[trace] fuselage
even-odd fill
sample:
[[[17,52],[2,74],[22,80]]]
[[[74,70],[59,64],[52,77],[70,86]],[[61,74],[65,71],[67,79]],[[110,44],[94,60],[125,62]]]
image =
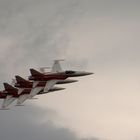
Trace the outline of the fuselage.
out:
[[[25,83],[25,82],[14,83],[16,84],[14,86],[18,88],[33,88],[33,82],[28,81],[28,82]],[[45,87],[46,83],[45,81],[42,81],[38,83],[37,86],[38,87]]]
[[[89,72],[75,71],[65,71],[63,72],[49,73],[45,73],[42,75],[36,75],[32,76],[34,75],[29,76],[29,80],[38,81],[42,81],[55,80],[53,79],[58,80],[64,80],[68,78],[69,77],[76,77],[90,75],[94,73]]]
[[[58,80],[64,80],[68,78],[68,76],[63,74],[64,73],[48,73],[46,74],[33,76],[29,76],[29,80],[40,81],[42,81],[55,80],[53,79]]]

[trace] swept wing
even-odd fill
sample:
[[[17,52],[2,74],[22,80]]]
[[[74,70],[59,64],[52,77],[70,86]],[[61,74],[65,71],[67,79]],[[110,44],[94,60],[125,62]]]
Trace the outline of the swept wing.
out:
[[[2,109],[3,109],[7,108],[10,104],[16,100],[18,98],[13,97],[12,95],[8,95],[3,101],[2,105]]]

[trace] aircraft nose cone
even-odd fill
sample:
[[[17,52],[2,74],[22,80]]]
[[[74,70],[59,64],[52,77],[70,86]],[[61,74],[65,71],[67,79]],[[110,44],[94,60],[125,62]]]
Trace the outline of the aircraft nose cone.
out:
[[[90,72],[86,72],[86,75],[91,75],[95,73]]]

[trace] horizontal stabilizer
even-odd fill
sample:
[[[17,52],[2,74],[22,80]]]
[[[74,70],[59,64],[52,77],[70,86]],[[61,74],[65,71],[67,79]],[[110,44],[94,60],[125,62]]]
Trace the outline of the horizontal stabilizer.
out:
[[[44,75],[40,72],[34,69],[30,69],[30,72],[32,76],[42,76]]]

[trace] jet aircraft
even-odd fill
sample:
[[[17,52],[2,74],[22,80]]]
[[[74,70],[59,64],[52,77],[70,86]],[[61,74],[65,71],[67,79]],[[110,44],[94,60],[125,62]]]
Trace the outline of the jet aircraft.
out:
[[[64,81],[68,79],[66,78],[72,77],[76,77],[90,75],[94,73],[89,72],[79,71],[75,71],[69,70],[63,71],[61,67],[59,61],[61,60],[55,60],[53,65],[52,70],[51,72],[43,73],[40,72],[34,69],[30,69],[31,76],[29,76],[29,80],[35,81],[33,83],[33,88],[31,92],[31,94],[34,93],[34,95],[38,93],[37,92],[35,93],[34,89],[36,89],[36,87],[40,81],[47,81],[44,89],[44,92],[48,91],[51,87],[52,87],[59,81],[63,80]]]
[[[2,109],[7,109],[7,108],[10,104],[16,100],[17,100],[17,105],[20,106],[25,100],[33,98],[36,95],[44,94],[55,91],[63,90],[66,88],[56,87],[54,86],[57,84],[66,84],[70,83],[77,82],[77,80],[69,79],[71,77],[76,77],[89,75],[94,74],[90,72],[80,71],[66,70],[62,70],[60,63],[61,60],[55,60],[51,70],[50,72],[46,72],[45,69],[46,68],[40,68],[40,71],[37,70],[32,68],[30,70],[31,75],[27,78],[29,79],[27,80],[17,75],[15,76],[16,80],[16,81],[14,84],[14,86],[12,86],[6,83],[4,83],[4,87],[5,89],[4,91],[0,91],[0,99],[4,99],[2,105]]]
[[[31,93],[30,94],[29,98],[32,98],[41,91],[42,91],[47,83],[47,81],[39,81],[35,88],[33,88],[33,82],[25,79],[17,75],[15,77],[17,82],[16,82],[14,86],[18,88],[19,88],[19,95],[25,88],[29,88],[33,89]],[[55,84],[65,84],[70,83],[77,82],[77,80],[68,79],[66,80],[59,81]],[[65,88],[55,87],[56,88],[52,87],[47,91],[43,91],[46,93],[49,91],[63,90]],[[29,97],[25,98],[28,99],[28,98]]]
[[[0,93],[0,98],[4,99],[3,103],[2,104],[2,109],[6,109],[9,105],[17,99],[17,106],[21,106],[21,105],[24,101],[30,97],[31,88],[24,88],[24,89],[19,95],[18,89],[12,86],[7,83],[4,83],[4,86],[5,90],[1,92]],[[48,92],[52,92],[62,90],[63,90],[66,88],[54,87],[53,88],[48,91]],[[43,92],[43,90],[39,92],[38,95],[45,94],[47,93],[45,92]]]

